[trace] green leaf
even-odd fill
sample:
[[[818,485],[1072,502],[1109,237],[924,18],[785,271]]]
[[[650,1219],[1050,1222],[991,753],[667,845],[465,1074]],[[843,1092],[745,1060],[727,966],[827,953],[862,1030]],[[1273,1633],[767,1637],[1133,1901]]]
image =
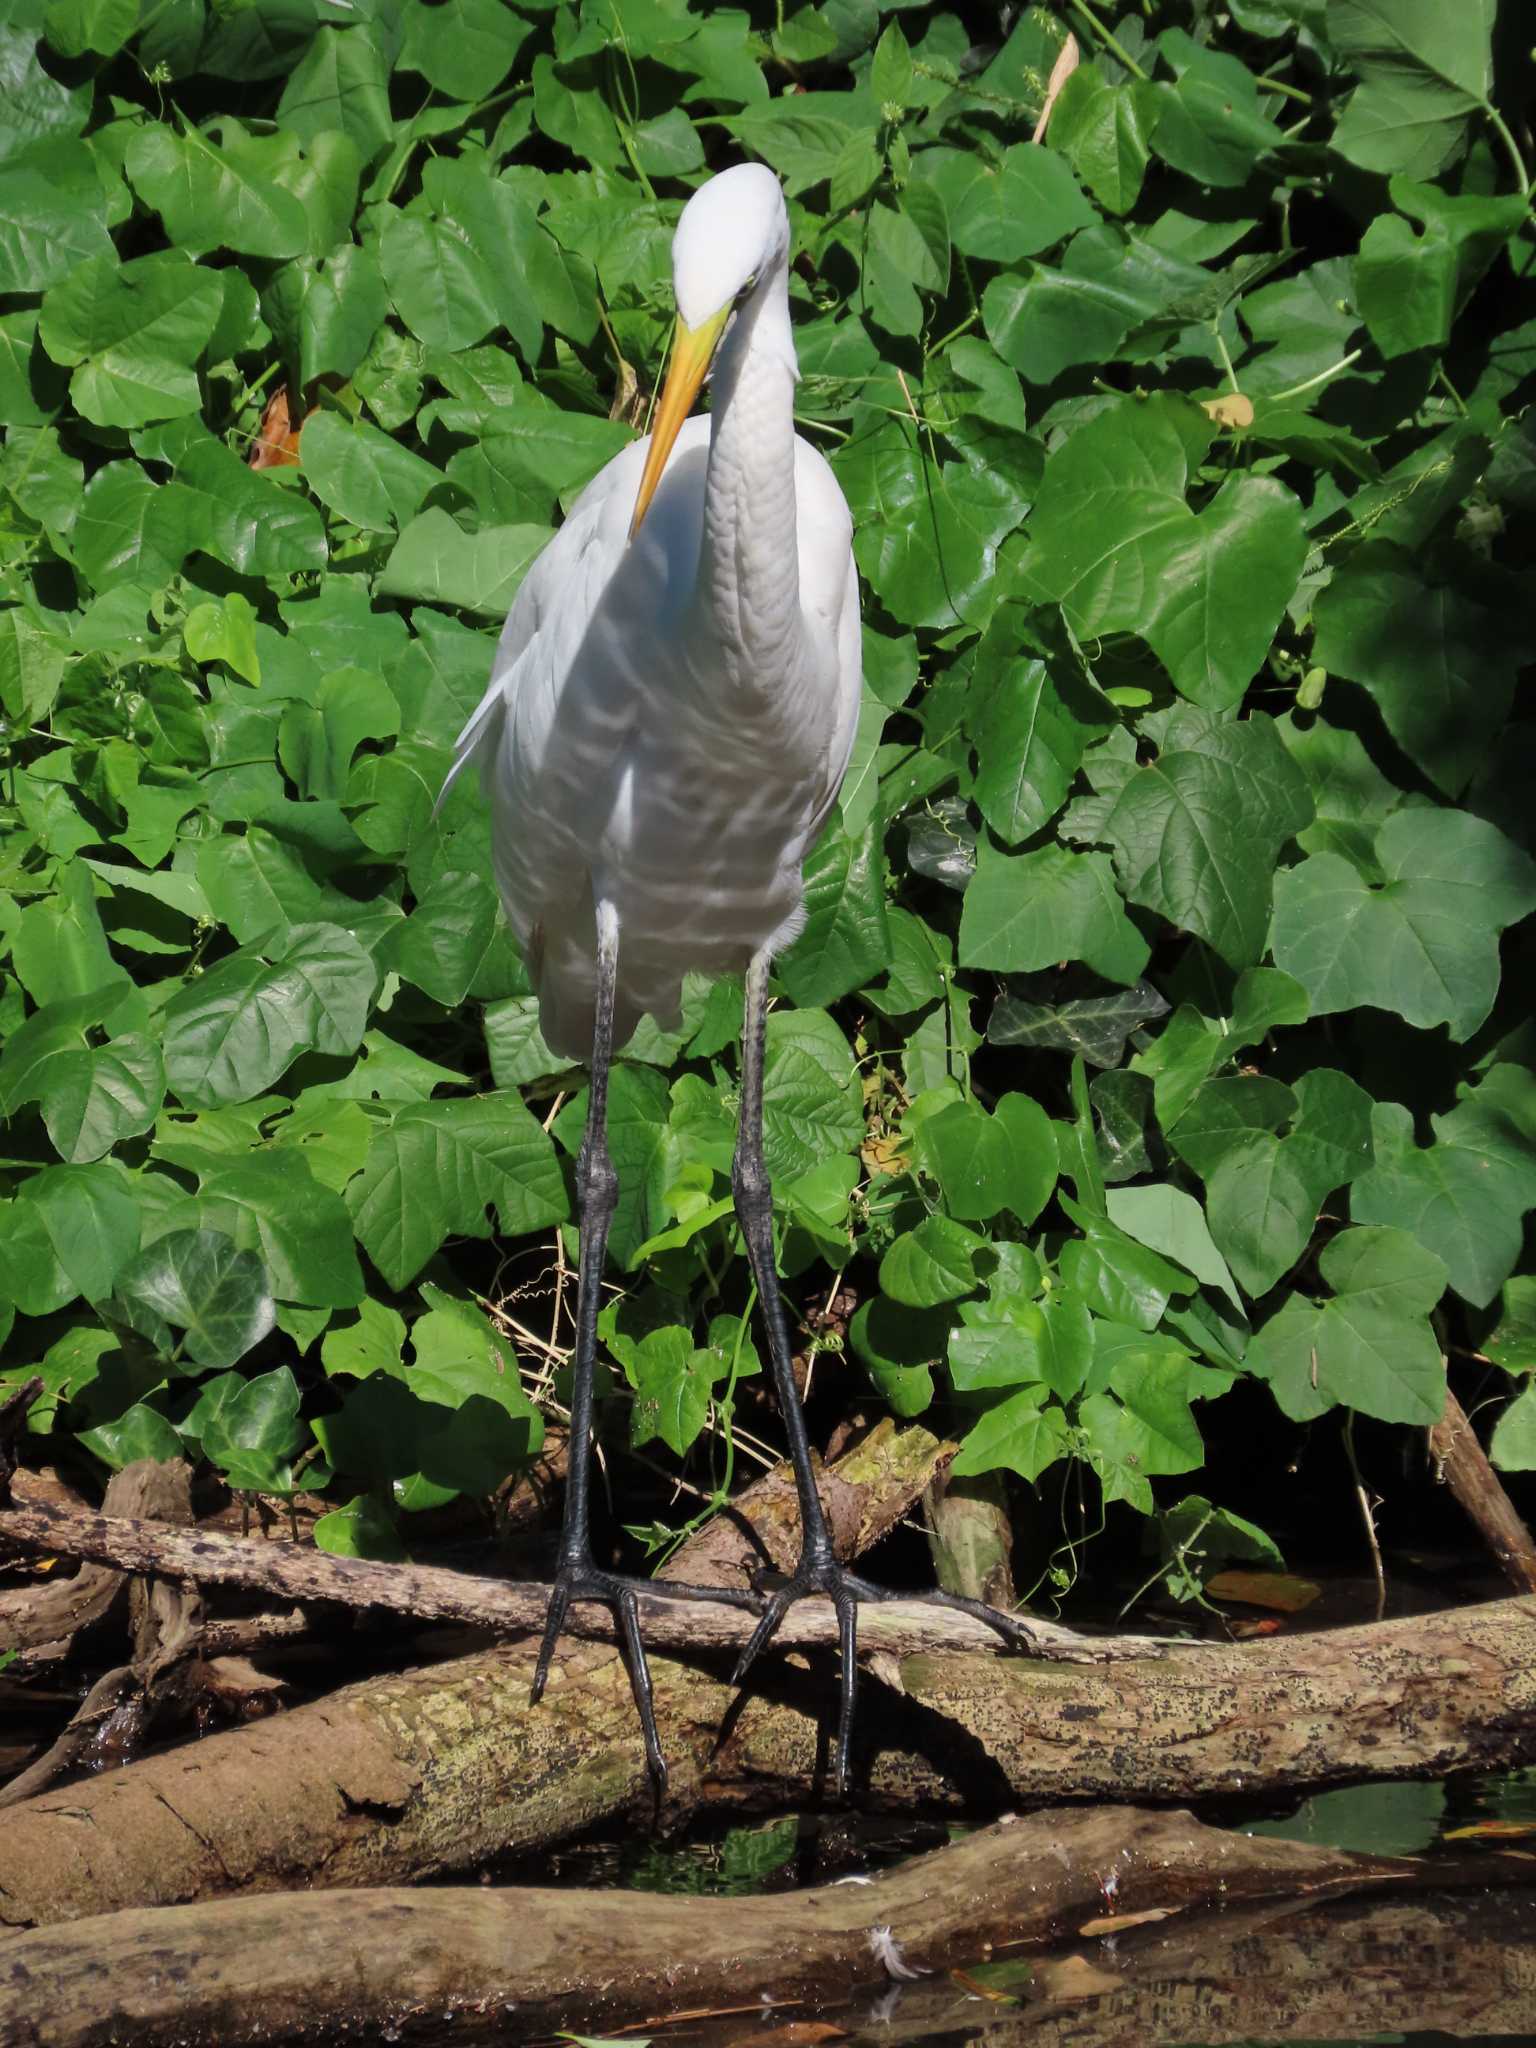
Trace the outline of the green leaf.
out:
[[[501,0],[442,0],[431,6],[413,0],[405,14],[405,37],[398,67],[420,72],[436,90],[452,100],[472,102],[493,94],[511,68],[521,46],[532,32],[532,24],[501,4]]]
[[[28,1316],[49,1315],[82,1295],[92,1303],[102,1300],[111,1292],[119,1273],[140,1247],[140,1214],[135,1183],[115,1161],[46,1167],[28,1176],[15,1200],[0,1208],[0,1295]]]
[[[1055,674],[1045,661],[1020,657],[988,661],[989,647],[984,643],[974,680],[982,701],[967,713],[967,727],[977,749],[976,799],[989,826],[1010,847],[1043,828],[1064,802],[1089,743],[1112,722],[1108,705],[1093,702],[1088,692]],[[1013,607],[999,613],[986,638],[1005,641]]]
[[[1273,723],[1261,712],[1229,724],[1179,710],[1169,719],[1157,759],[1125,773],[1123,762],[1090,760],[1089,772],[1102,794],[1097,802],[1080,801],[1069,810],[1062,828],[1067,837],[1106,842],[1112,847],[1117,880],[1128,897],[1203,938],[1232,966],[1245,967],[1261,955],[1269,927],[1273,870],[1280,847],[1309,821],[1313,811],[1304,781],[1280,743]]]
[[[278,756],[291,779],[308,798],[339,800],[349,794],[353,760],[364,743],[392,738],[400,731],[401,716],[394,696],[378,676],[363,668],[338,669],[325,677],[310,703],[291,702],[284,710],[278,734]]]
[[[77,266],[45,295],[39,318],[39,338],[53,360],[72,370],[70,393],[83,416],[99,426],[132,427],[197,411],[202,399],[193,365],[214,328],[224,300],[217,275],[171,253],[147,255],[119,265],[114,255],[99,256]]]
[[[950,1330],[950,1318],[947,1310],[914,1311],[880,1294],[860,1304],[849,1327],[849,1343],[868,1371],[875,1388],[896,1416],[906,1419],[924,1413],[933,1402],[932,1366],[943,1357]]]
[[[442,481],[441,471],[362,420],[347,422],[339,413],[322,411],[303,428],[302,463],[305,476],[323,504],[354,525],[376,532],[403,528],[416,512],[426,494]]]
[[[1382,356],[1389,358],[1421,348],[1441,348],[1449,339],[1453,320],[1478,279],[1526,216],[1526,201],[1517,194],[1501,198],[1455,197],[1403,178],[1393,178],[1389,188],[1398,213],[1378,215],[1365,231],[1354,270],[1361,313]],[[1422,223],[1422,232],[1415,233],[1402,214]]]
[[[39,1102],[49,1137],[62,1158],[78,1163],[101,1158],[123,1139],[139,1135],[152,1126],[164,1097],[164,1072],[159,1046],[138,1032],[120,1035],[102,1046],[91,1046],[84,1034],[112,1004],[118,992],[110,987],[44,1005],[11,1036],[0,1059],[0,1107],[8,1117],[27,1102]]]
[[[1351,1212],[1356,1222],[1390,1225],[1410,1232],[1446,1266],[1453,1289],[1479,1308],[1491,1302],[1519,1259],[1522,1242],[1520,1219],[1536,1202],[1536,1105],[1532,1104],[1530,1075],[1524,1069],[1500,1063],[1447,1114],[1430,1118],[1436,1141],[1425,1148],[1415,1144],[1411,1112],[1397,1104],[1377,1103],[1373,1116],[1374,1167],[1351,1190]]]
[[[1050,1196],[1056,1180],[1057,1150],[1054,1127],[1043,1111],[1025,1095],[1003,1094],[990,1114],[972,1099],[959,1102],[922,1121],[917,1134],[917,1153],[925,1169],[939,1182],[949,1215],[967,1221],[986,1220],[1007,1208],[1023,1225],[1032,1222]]]
[[[1419,555],[1386,543],[1372,543],[1352,555],[1317,601],[1314,652],[1323,667],[1361,682],[1376,702],[1393,737],[1444,793],[1457,796],[1485,757],[1488,744],[1506,718],[1524,649],[1511,639],[1504,617],[1476,602],[1459,581],[1437,582]]]
[[[209,1420],[201,1435],[202,1449],[232,1487],[280,1493],[290,1492],[294,1483],[289,1457],[304,1442],[307,1431],[299,1416],[301,1393],[290,1367],[282,1366],[246,1381]]]
[[[1079,1405],[1079,1420],[1087,1438],[1089,1457],[1099,1471],[1106,1501],[1124,1499],[1145,1512],[1151,1512],[1153,1501],[1148,1478],[1196,1470],[1204,1461],[1204,1446],[1190,1406],[1192,1369],[1186,1359],[1163,1353],[1135,1355],[1125,1356],[1112,1374],[1111,1391],[1089,1394]]]
[[[1169,1133],[1169,1143],[1205,1180],[1213,1237],[1243,1289],[1252,1297],[1265,1293],[1299,1260],[1309,1241],[1322,1206],[1335,1189],[1359,1178],[1371,1166],[1371,1100],[1347,1075],[1328,1069],[1313,1069],[1291,1091],[1258,1077],[1208,1082]],[[1292,1124],[1288,1135],[1276,1135],[1286,1122]]]
[[[114,259],[107,228],[107,201],[89,150],[75,141],[42,140],[0,161],[0,292],[37,293],[61,282],[78,266],[99,259],[110,264]],[[7,409],[7,418],[18,424],[14,411]]]
[[[1079,854],[1057,845],[1019,856],[1003,855],[984,840],[977,847],[977,872],[965,895],[959,938],[959,959],[963,966],[1028,972],[1079,958],[1108,980],[1129,984],[1138,980],[1149,959],[1149,946],[1125,913],[1107,856],[1097,853]]]
[[[1131,332],[1147,323],[1209,318],[1219,304],[1209,273],[1160,251],[1150,243],[1105,224],[1077,234],[1054,266],[1037,262],[993,279],[982,296],[983,325],[997,352],[1032,384],[1048,384],[1073,365],[1099,362],[1114,354]]]
[[[434,603],[499,617],[505,615],[528,568],[552,536],[548,527],[531,525],[492,526],[470,535],[445,511],[436,507],[418,514],[405,526],[380,575],[378,587],[382,594],[429,600]]]
[[[953,245],[970,258],[1007,265],[1047,250],[1097,219],[1064,158],[1053,149],[1025,142],[1007,149],[995,164],[978,154],[950,149],[926,149],[914,160],[914,175],[933,181],[944,196]]]
[[[1193,1197],[1169,1185],[1110,1188],[1106,1197],[1110,1220],[1135,1241],[1165,1255],[1204,1284],[1220,1290],[1239,1311],[1241,1305],[1229,1271],[1213,1240],[1201,1206]]]
[[[895,1240],[880,1265],[880,1283],[885,1295],[907,1307],[923,1309],[965,1296],[978,1285],[973,1256],[985,1241],[975,1233],[944,1217],[932,1216]]]
[[[1026,510],[1013,479],[952,462],[935,467],[899,422],[888,421],[840,448],[834,467],[853,513],[855,557],[891,615],[903,624],[950,628],[959,623],[982,624],[997,594],[993,587],[998,544],[1018,525]]]
[[[79,1432],[78,1442],[117,1471],[144,1458],[160,1462],[180,1459],[183,1451],[181,1440],[167,1419],[145,1403],[134,1403],[114,1420]]]
[[[1462,147],[1469,115],[1486,104],[1491,80],[1490,43],[1496,0],[1470,0],[1448,11],[1435,0],[1328,0],[1327,37],[1335,50],[1361,81],[1344,108],[1333,134],[1333,147],[1364,170],[1432,177]]]
[[[388,296],[375,250],[345,242],[317,258],[300,258],[278,270],[263,291],[262,312],[291,357],[296,359],[301,382],[308,386],[327,373],[348,378],[361,366],[388,313]]]
[[[890,947],[886,918],[883,830],[873,819],[857,837],[832,828],[823,833],[805,864],[806,923],[797,939],[777,963],[777,975],[795,1003],[810,1006],[826,1004],[856,988],[885,965]]]
[[[1528,1383],[1507,1406],[1495,1425],[1489,1448],[1490,1461],[1502,1471],[1528,1471],[1536,1468],[1536,1385]]]
[[[183,1230],[159,1237],[117,1276],[114,1304],[125,1320],[153,1343],[166,1363],[178,1349],[198,1367],[231,1367],[274,1327],[274,1305],[261,1259],[214,1230]]]
[[[154,1236],[185,1230],[221,1232],[263,1263],[276,1299],[321,1307],[353,1307],[362,1299],[364,1290],[346,1209],[339,1195],[311,1175],[305,1162],[286,1147],[221,1160],[216,1153],[202,1155],[198,1193],[159,1211],[151,1226]]]
[[[962,1477],[999,1469],[1012,1470],[1032,1485],[1050,1466],[1067,1453],[1069,1440],[1065,1414],[1055,1405],[1045,1406],[1045,1389],[1033,1387],[1012,1394],[985,1413],[966,1436],[949,1470]]]
[[[387,80],[393,45],[380,21],[344,27],[322,26],[289,75],[278,107],[278,121],[306,140],[337,129],[346,133],[357,146],[366,164],[387,144],[393,132]]]
[[[563,1219],[569,1207],[551,1141],[515,1094],[406,1105],[374,1138],[362,1173],[347,1192],[358,1238],[393,1288],[412,1280],[450,1233],[485,1238],[491,1233],[487,1210],[494,1205],[503,1234],[517,1235]]]
[[[318,1517],[313,1526],[313,1536],[317,1548],[331,1555],[368,1558],[388,1562],[403,1562],[406,1556],[390,1508],[375,1494],[361,1494],[343,1507]]]
[[[1086,997],[1054,1005],[1025,1002],[1006,994],[999,996],[987,1021],[987,1042],[1081,1054],[1088,1062],[1103,1068],[1116,1068],[1122,1059],[1127,1037],[1141,1026],[1166,1014],[1168,1003],[1144,981],[1122,992],[1102,997]]]
[[[89,51],[102,56],[112,56],[127,42],[139,25],[140,0],[49,0],[43,19],[48,43],[61,57],[79,57]]]
[[[365,1379],[376,1372],[404,1376],[403,1347],[406,1334],[405,1319],[395,1310],[370,1298],[359,1303],[355,1324],[333,1324],[321,1344],[321,1359],[327,1375]]]
[[[330,923],[295,924],[280,942],[246,947],[182,989],[164,1009],[167,1082],[183,1103],[196,1107],[246,1101],[264,1092],[303,1051],[350,1056],[362,1039],[378,973],[368,954],[349,933]]]
[[[1468,813],[1414,805],[1392,814],[1375,836],[1376,859],[1386,881],[1374,888],[1340,855],[1317,854],[1277,879],[1273,945],[1276,962],[1306,988],[1313,1016],[1371,1004],[1424,1028],[1446,1022],[1454,1040],[1469,1038],[1491,1009],[1499,984],[1498,933],[1536,907],[1536,864],[1494,827]]]
[[[961,1310],[961,1325],[951,1333],[948,1359],[955,1388],[972,1391],[1023,1383],[1043,1385],[1065,1403],[1074,1399],[1086,1384],[1093,1359],[1094,1329],[1092,1317],[1082,1302],[1055,1295],[1038,1304],[1013,1295],[983,1303],[966,1303]]]
[[[1080,638],[1117,630],[1137,632],[1152,646],[1183,696],[1212,711],[1228,708],[1241,699],[1300,580],[1306,545],[1301,506],[1291,493],[1271,478],[1230,477],[1198,513],[1185,502],[1192,471],[1214,436],[1215,424],[1182,399],[1156,397],[1114,406],[1082,426],[1050,457],[1030,527],[1029,585],[1041,598],[1057,600]]]
[[[195,254],[221,246],[244,254],[271,259],[294,256],[307,248],[309,234],[304,203],[278,181],[277,169],[294,145],[293,137],[252,137],[233,121],[222,124],[224,137],[235,146],[227,151],[197,127],[173,128],[149,123],[134,132],[125,155],[125,171],[144,201],[161,214],[169,240]]]
[[[770,1174],[775,1181],[798,1179],[827,1158],[857,1149],[864,1132],[862,1096],[851,1050],[837,1025],[824,1012],[775,1010],[767,1019],[764,1088],[764,1146]]]
[[[718,1375],[718,1356],[712,1349],[696,1350],[690,1332],[676,1325],[650,1332],[636,1348],[629,1375],[637,1393],[631,1419],[631,1440],[637,1447],[659,1436],[676,1455],[683,1456],[700,1434],[707,1419],[713,1382]]]
[[[1426,1318],[1446,1285],[1446,1266],[1402,1230],[1357,1228],[1345,1231],[1329,1244],[1318,1263],[1333,1297],[1321,1305],[1294,1294],[1254,1337],[1245,1357],[1246,1368],[1269,1381],[1281,1410],[1296,1421],[1309,1420],[1339,1403],[1384,1421],[1431,1427],[1440,1420],[1445,1402],[1445,1373],[1439,1343]]]
[[[1260,156],[1285,145],[1282,129],[1258,110],[1259,81],[1237,57],[1196,44],[1183,28],[1172,28],[1158,37],[1161,53],[1178,75],[1176,84],[1159,84],[1153,147],[1158,157],[1205,185],[1234,187],[1246,184]]]
[[[1150,143],[1163,103],[1150,82],[1132,79],[1113,85],[1106,81],[1096,60],[1082,63],[1066,80],[1051,115],[1050,138],[1103,206],[1116,215],[1130,211],[1139,196],[1150,155]]]

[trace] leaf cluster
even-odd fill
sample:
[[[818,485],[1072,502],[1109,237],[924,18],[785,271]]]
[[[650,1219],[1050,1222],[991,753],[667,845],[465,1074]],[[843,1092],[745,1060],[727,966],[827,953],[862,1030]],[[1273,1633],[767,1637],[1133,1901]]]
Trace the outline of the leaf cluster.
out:
[[[6,1120],[0,1266],[8,1377],[43,1373],[37,1428],[109,1465],[185,1448],[241,1489],[328,1492],[323,1543],[390,1554],[422,1511],[490,1493],[537,1454],[569,1351],[571,1176],[584,1084],[543,1046],[526,969],[500,920],[479,793],[432,805],[519,579],[585,481],[630,439],[671,323],[667,244],[689,189],[743,153],[770,163],[791,197],[801,430],[827,452],[852,508],[866,604],[864,709],[842,802],[808,863],[806,931],[777,967],[765,1104],[785,1281],[809,1349],[839,1356],[843,1404],[931,1415],[963,1440],[957,1472],[1090,1478],[1103,1502],[1172,1513],[1225,1409],[1257,1394],[1297,1424],[1333,1409],[1421,1427],[1440,1414],[1447,1349],[1493,1360],[1513,1385],[1493,1446],[1507,1469],[1536,1465],[1536,1274],[1523,1221],[1536,1200],[1527,566],[1536,500],[1536,239],[1520,108],[1532,86],[1515,0],[1278,0],[1027,8],[985,33],[939,4],[700,9],[679,0],[170,0],[4,0],[0,168],[0,1113]],[[613,1412],[730,1486],[753,1300],[729,1204],[740,990],[694,983],[675,1033],[644,1024],[612,1080],[618,1293],[605,1314]]]

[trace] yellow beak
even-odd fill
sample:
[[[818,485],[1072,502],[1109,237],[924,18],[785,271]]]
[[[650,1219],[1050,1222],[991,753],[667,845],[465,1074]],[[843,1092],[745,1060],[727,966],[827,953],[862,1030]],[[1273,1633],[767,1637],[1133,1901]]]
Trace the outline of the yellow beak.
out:
[[[637,496],[628,537],[632,540],[640,528],[681,427],[692,406],[712,360],[733,306],[729,303],[695,330],[678,317],[668,373],[653,424],[649,449]]]

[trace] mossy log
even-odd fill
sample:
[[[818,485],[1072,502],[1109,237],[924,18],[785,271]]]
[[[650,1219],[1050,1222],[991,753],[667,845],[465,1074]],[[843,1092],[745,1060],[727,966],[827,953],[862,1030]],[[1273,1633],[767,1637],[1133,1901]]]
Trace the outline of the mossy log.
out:
[[[506,1647],[349,1687],[307,1707],[167,1752],[0,1813],[0,1925],[26,1927],[144,1905],[192,1901],[243,1890],[392,1885],[542,1848],[604,1822],[649,1823],[650,1795],[626,1672],[608,1645],[569,1644],[541,1707],[528,1706],[532,1648]],[[869,1658],[855,1752],[855,1798],[862,1808],[982,1814],[1070,1799],[1172,1801],[1319,1786],[1354,1778],[1509,1767],[1536,1758],[1536,1600],[1513,1599],[1462,1610],[1243,1645],[1192,1645],[1163,1656],[1073,1668],[984,1651],[883,1651]],[[822,1790],[836,1685],[831,1657],[765,1657],[742,1694],[700,1663],[653,1657],[659,1727],[673,1773],[668,1822],[707,1807],[734,1813],[804,1807]]]

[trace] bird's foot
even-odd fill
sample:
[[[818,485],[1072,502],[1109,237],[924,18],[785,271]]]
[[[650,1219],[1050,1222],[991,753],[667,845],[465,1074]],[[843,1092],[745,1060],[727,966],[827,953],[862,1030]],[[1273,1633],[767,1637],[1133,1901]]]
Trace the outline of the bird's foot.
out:
[[[910,1602],[937,1605],[971,1615],[987,1624],[1008,1644],[1028,1648],[1034,1640],[1027,1621],[977,1600],[935,1589],[927,1592],[891,1589],[859,1577],[833,1557],[803,1554],[793,1573],[786,1577],[765,1573],[758,1576],[755,1589],[767,1605],[733,1672],[733,1683],[740,1683],[761,1651],[770,1643],[792,1604],[817,1592],[830,1597],[838,1618],[841,1661],[839,1720],[834,1760],[834,1786],[839,1797],[847,1790],[857,1678],[857,1607],[862,1603]]]
[[[640,1627],[640,1605],[643,1598],[717,1601],[735,1605],[759,1606],[755,1594],[665,1581],[634,1579],[601,1569],[586,1560],[564,1559],[555,1572],[529,1700],[537,1705],[544,1691],[552,1657],[571,1603],[597,1600],[609,1606],[614,1613],[642,1730],[649,1776],[658,1814],[665,1796],[668,1774],[657,1731],[652,1684]]]

